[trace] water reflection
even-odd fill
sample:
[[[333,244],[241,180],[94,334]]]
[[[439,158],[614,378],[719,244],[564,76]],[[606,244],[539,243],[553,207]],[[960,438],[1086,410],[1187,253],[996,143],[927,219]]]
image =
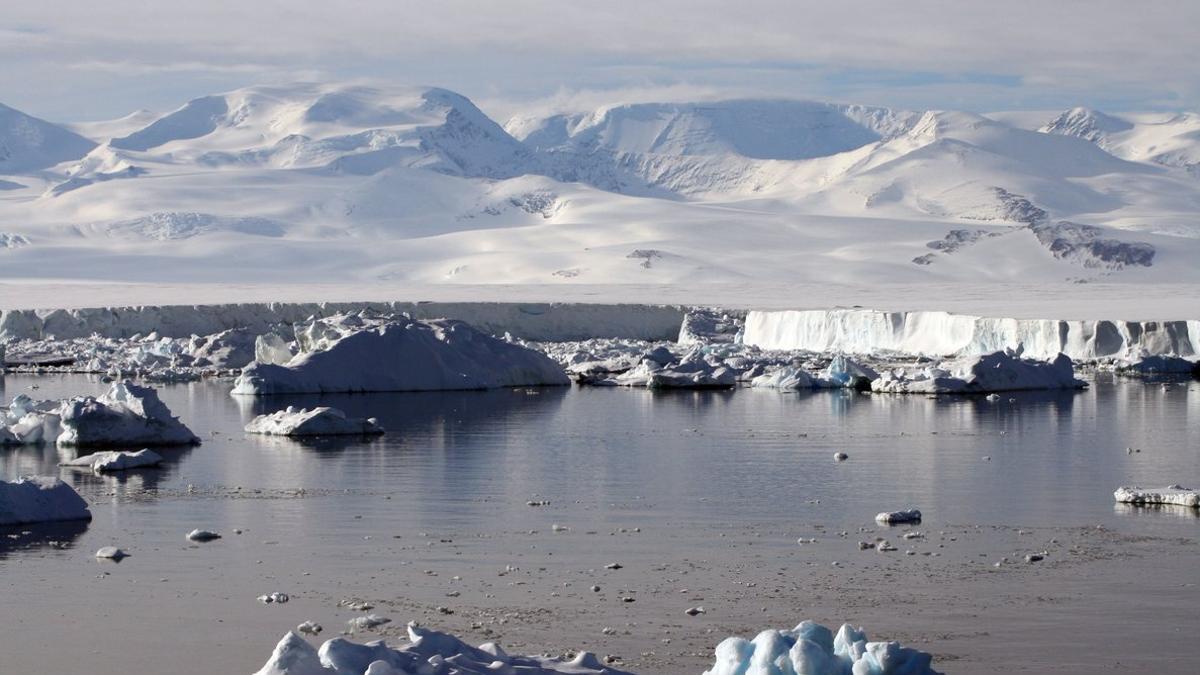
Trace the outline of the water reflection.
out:
[[[1154,517],[1166,517],[1190,520],[1200,519],[1200,509],[1188,506],[1167,504],[1155,504],[1139,505],[1120,503],[1114,503],[1114,513],[1120,516],[1133,518]]]
[[[39,550],[50,549],[60,549],[67,550],[73,547],[76,541],[89,527],[89,520],[72,521],[11,526],[0,526],[0,560]]]

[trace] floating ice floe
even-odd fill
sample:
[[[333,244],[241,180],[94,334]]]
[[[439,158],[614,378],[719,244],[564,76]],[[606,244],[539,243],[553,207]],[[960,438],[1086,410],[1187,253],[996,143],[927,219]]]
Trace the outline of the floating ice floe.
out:
[[[143,449],[137,452],[119,451],[107,451],[87,455],[60,463],[63,467],[87,468],[98,473],[144,468],[155,467],[161,464],[163,460],[162,456],[149,449]]]
[[[129,555],[123,550],[114,546],[106,546],[97,550],[95,557],[99,559],[108,559],[118,562]]]
[[[876,521],[883,524],[893,524],[914,523],[922,521],[922,515],[919,509],[912,509],[889,512],[883,512],[876,515]]]
[[[810,621],[805,621],[792,630],[765,630],[751,641],[736,637],[727,638],[717,646],[715,664],[704,675],[780,675],[785,674],[826,675],[938,675],[932,668],[932,658],[930,654],[902,646],[896,642],[869,642],[863,630],[844,624],[835,637],[829,629]]]
[[[1164,488],[1119,487],[1114,493],[1115,500],[1119,503],[1142,505],[1175,505],[1191,507],[1200,507],[1200,490],[1188,489],[1178,485],[1174,485]]]
[[[255,362],[249,365],[236,380],[232,394],[254,396],[301,393],[456,390],[484,389],[513,386],[565,385],[571,382],[562,369],[545,355],[521,346],[492,338],[459,321],[449,320],[418,321],[398,318],[368,324],[364,327],[347,327],[345,322],[359,317],[345,317],[342,322],[315,322],[303,341],[304,351],[284,365]]]
[[[70,485],[55,477],[34,476],[21,478],[13,482],[0,481],[0,525],[7,525],[76,520],[90,520],[92,516],[85,501]]]
[[[899,369],[885,372],[871,384],[871,391],[892,393],[978,393],[1024,390],[1079,389],[1087,386],[1084,382],[1075,378],[1073,364],[1070,358],[1062,354],[1048,362],[1021,358],[1019,352],[996,352],[989,354],[950,361],[912,373]]]
[[[341,638],[328,639],[318,650],[294,632],[289,632],[276,646],[269,660],[255,675],[403,675],[411,673],[425,675],[478,675],[507,673],[525,675],[630,675],[602,664],[592,653],[582,652],[570,660],[549,657],[508,655],[497,645],[490,642],[474,648],[451,635],[424,628],[410,622],[408,629],[410,643],[399,648],[391,648],[382,640],[361,645]]]
[[[357,435],[379,435],[384,433],[384,429],[380,426],[375,418],[349,418],[339,409],[328,407],[317,407],[310,410],[290,406],[285,409],[274,413],[259,416],[246,425],[245,430],[250,433],[290,436]]]

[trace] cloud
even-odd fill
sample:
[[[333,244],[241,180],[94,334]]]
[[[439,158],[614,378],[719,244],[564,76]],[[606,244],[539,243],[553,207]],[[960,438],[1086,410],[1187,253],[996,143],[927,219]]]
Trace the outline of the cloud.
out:
[[[177,75],[172,91],[192,82],[200,96],[216,78],[237,85],[258,83],[294,72],[317,72],[332,78],[369,78],[445,85],[505,109],[521,99],[540,105],[564,105],[602,91],[635,95],[637,91],[770,92],[797,98],[886,94],[936,108],[953,101],[1044,98],[1060,83],[1067,83],[1063,96],[1125,103],[1172,101],[1183,107],[1197,107],[1200,4],[1192,0],[1005,0],[905,0],[861,0],[851,3],[749,0],[680,0],[585,2],[577,0],[509,0],[505,2],[392,0],[208,0],[202,3],[155,3],[151,12],[143,0],[50,0],[39,3],[9,3],[0,22],[0,90],[37,109],[115,106],[91,75],[103,74],[103,86],[133,82],[146,74]],[[30,73],[64,88],[60,97],[41,100]]]

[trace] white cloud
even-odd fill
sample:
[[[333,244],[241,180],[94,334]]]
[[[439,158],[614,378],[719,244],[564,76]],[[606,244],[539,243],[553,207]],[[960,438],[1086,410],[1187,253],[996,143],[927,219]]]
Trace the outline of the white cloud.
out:
[[[518,99],[538,99],[538,105],[565,104],[592,91],[759,92],[818,98],[876,94],[931,97],[918,107],[942,107],[954,88],[923,80],[968,76],[959,92],[983,93],[988,104],[1001,97],[1044,98],[1064,82],[1067,95],[1100,100],[1174,102],[1177,107],[1197,107],[1200,3],[1193,0],[1029,0],[798,2],[754,0],[680,0],[585,2],[575,0],[441,1],[351,0],[208,0],[202,3],[148,2],[141,0],[51,0],[39,3],[8,3],[0,19],[0,91],[33,109],[73,111],[88,105],[108,109],[119,102],[103,99],[105,90],[128,91],[145,74],[176,75],[171,94],[193,83],[192,95],[208,94],[214,78],[235,85],[272,81],[296,72],[316,72],[337,79],[360,77],[445,85],[503,108]],[[156,104],[161,93],[146,86],[142,101],[123,102],[128,107]],[[1011,78],[1010,83],[975,77],[982,74]],[[919,81],[904,83],[904,74],[920,74]],[[50,92],[36,84],[51,80]]]

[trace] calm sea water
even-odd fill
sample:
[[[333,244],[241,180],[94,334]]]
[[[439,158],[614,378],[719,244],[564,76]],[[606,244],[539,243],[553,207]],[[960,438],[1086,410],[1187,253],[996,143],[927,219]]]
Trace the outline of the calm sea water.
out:
[[[197,448],[165,451],[166,467],[109,478],[58,468],[63,452],[51,447],[0,450],[0,475],[61,474],[92,504],[91,524],[21,529],[0,539],[5,625],[21,617],[22,628],[0,637],[0,672],[57,659],[64,672],[147,672],[172,655],[188,655],[171,672],[248,672],[259,666],[280,634],[340,592],[357,592],[407,566],[499,565],[516,549],[496,543],[516,533],[549,532],[554,524],[609,537],[544,537],[532,545],[564,562],[599,555],[633,561],[669,552],[680,558],[702,554],[717,537],[747,529],[788,532],[815,524],[826,531],[861,528],[879,511],[918,506],[934,526],[1108,527],[1121,532],[1196,540],[1200,521],[1186,510],[1167,513],[1115,508],[1111,492],[1120,484],[1196,483],[1200,473],[1200,382],[1166,385],[1100,378],[1087,392],[1013,394],[994,404],[980,398],[872,396],[839,391],[797,395],[748,390],[700,393],[588,388],[235,399],[222,381],[163,386],[159,395],[205,442]],[[382,438],[296,441],[244,434],[241,427],[258,413],[316,404],[336,406],[355,416],[376,416],[389,432]],[[107,387],[89,376],[8,376],[0,389],[5,400],[21,392],[48,399],[103,391]],[[252,596],[277,589],[303,596],[307,587],[314,597],[287,610],[258,606]],[[119,566],[93,561],[93,550],[111,543],[134,554]],[[185,543],[183,534],[196,527],[222,531],[226,539],[205,547]],[[405,580],[413,597],[436,597]],[[451,551],[423,538],[457,542]],[[832,460],[837,450],[850,454],[846,463]],[[648,536],[611,535],[638,528]],[[149,644],[126,630],[149,634]]]

